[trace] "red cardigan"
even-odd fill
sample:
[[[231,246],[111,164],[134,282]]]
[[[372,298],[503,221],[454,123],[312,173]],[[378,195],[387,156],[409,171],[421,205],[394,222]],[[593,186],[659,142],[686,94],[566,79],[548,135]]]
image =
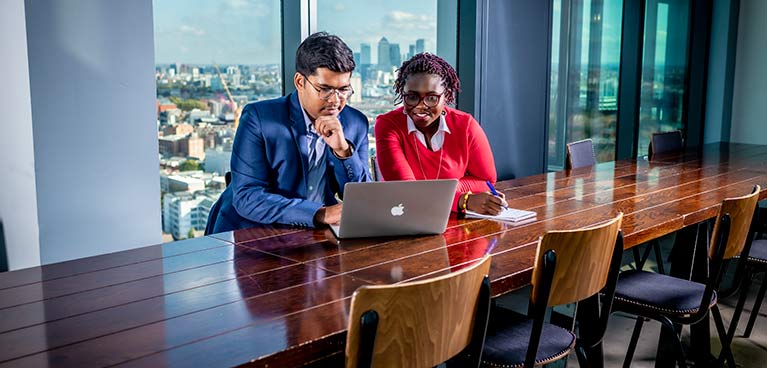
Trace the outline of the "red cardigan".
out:
[[[485,181],[496,182],[497,176],[493,156],[487,138],[482,129],[471,115],[445,106],[445,121],[451,133],[446,133],[442,149],[432,152],[415,138],[415,133],[408,135],[407,118],[401,107],[377,117],[375,127],[377,161],[384,180],[413,180],[436,179],[439,171],[439,179],[459,178],[459,182],[453,204],[453,211],[457,210],[458,200],[463,192],[484,192],[489,190]],[[441,154],[441,170],[439,168]]]

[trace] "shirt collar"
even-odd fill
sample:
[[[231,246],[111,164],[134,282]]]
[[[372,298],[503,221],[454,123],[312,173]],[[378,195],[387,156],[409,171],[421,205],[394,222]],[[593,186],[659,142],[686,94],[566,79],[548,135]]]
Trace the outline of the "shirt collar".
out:
[[[303,115],[305,123],[307,130],[307,132],[310,132],[316,134],[313,124],[310,118],[302,106],[301,107],[301,111]]]
[[[446,123],[445,115],[440,114],[439,119],[439,125],[437,133],[442,132],[446,133],[451,134],[451,132]],[[410,134],[417,130],[417,129],[413,121],[409,115],[405,114],[406,116],[407,122],[408,134]]]

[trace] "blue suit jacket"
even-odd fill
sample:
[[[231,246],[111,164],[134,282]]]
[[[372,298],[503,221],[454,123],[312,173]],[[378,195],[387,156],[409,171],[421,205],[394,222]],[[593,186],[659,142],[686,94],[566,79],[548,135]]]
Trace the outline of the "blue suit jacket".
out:
[[[328,189],[324,194],[324,204],[307,200],[307,188],[308,150],[306,140],[306,125],[297,94],[293,92],[289,96],[249,104],[244,108],[234,142],[231,160],[232,181],[211,210],[206,234],[251,227],[260,224],[276,223],[303,226],[314,226],[313,218],[317,210],[325,204],[335,204],[334,192],[341,194],[346,182],[370,181],[368,162],[368,120],[362,113],[348,106],[343,109],[338,117],[343,126],[344,134],[354,149],[353,155],[346,159],[338,159],[327,145],[323,158],[327,161]]]

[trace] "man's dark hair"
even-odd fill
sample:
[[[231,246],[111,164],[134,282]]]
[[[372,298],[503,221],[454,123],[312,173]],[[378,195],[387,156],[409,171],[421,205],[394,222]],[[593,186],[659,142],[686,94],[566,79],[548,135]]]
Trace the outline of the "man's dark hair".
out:
[[[410,59],[404,62],[398,71],[398,75],[394,83],[394,87],[396,95],[395,103],[400,103],[402,99],[407,78],[411,75],[420,74],[434,74],[439,76],[446,91],[445,99],[447,104],[454,103],[456,94],[460,91],[460,82],[454,68],[446,61],[438,56],[428,53],[421,53],[415,55]]]
[[[317,68],[323,67],[335,72],[344,73],[354,71],[355,65],[352,51],[339,37],[323,32],[319,32],[311,35],[301,43],[296,52],[296,71],[302,75],[307,76],[315,74]]]

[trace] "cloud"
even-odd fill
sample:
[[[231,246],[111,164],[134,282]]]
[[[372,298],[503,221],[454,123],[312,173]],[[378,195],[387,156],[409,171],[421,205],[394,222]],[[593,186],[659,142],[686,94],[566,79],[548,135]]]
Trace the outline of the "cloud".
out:
[[[197,36],[202,36],[206,35],[206,31],[204,29],[200,28],[193,27],[188,25],[181,25],[178,29],[180,33],[185,34]]]
[[[272,12],[271,6],[262,1],[244,0],[227,0],[220,5],[219,12],[219,17],[229,18],[234,16],[251,17],[264,17],[271,16]]]
[[[344,11],[346,8],[344,4],[340,3],[336,3],[333,8],[334,8],[335,11]]]
[[[393,11],[384,16],[384,22],[390,29],[409,30],[416,30],[431,31],[435,30],[436,21],[434,15],[419,15],[402,11]]]

